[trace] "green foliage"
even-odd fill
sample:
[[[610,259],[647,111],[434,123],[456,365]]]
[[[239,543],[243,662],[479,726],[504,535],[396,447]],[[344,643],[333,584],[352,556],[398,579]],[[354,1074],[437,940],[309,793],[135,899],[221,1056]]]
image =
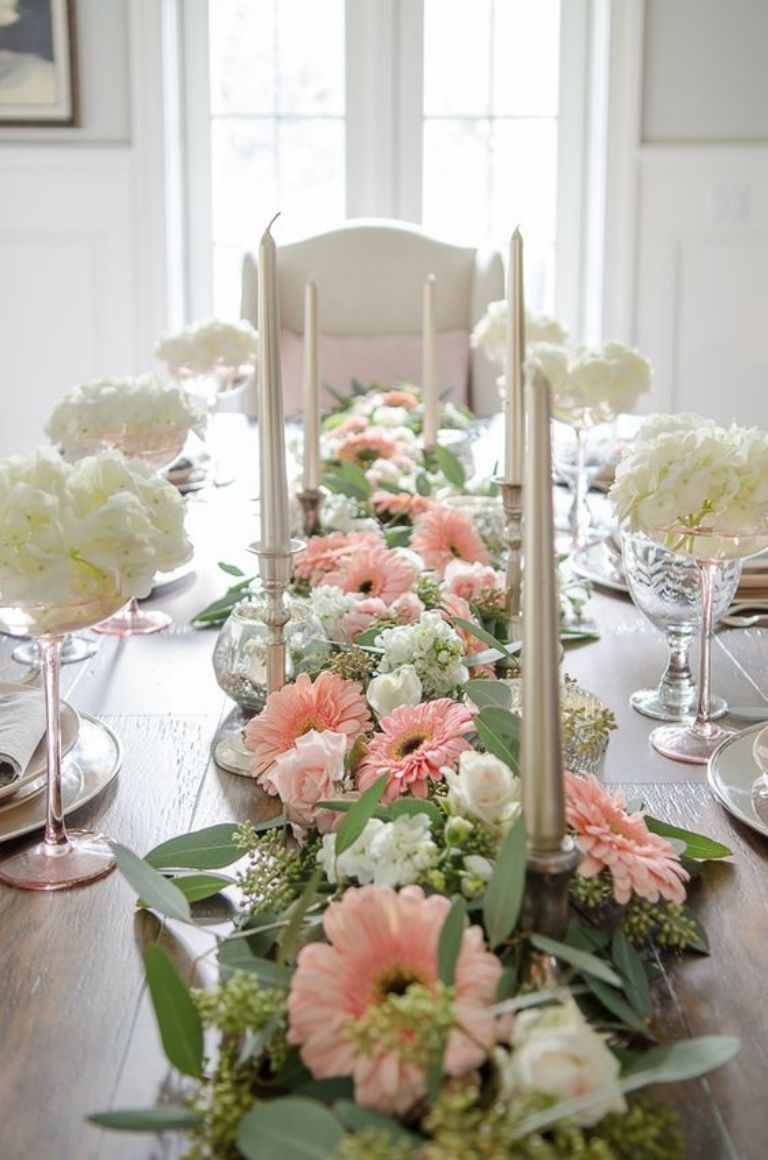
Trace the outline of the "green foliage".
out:
[[[575,947],[535,933],[530,936],[530,941],[534,948],[547,954],[551,955],[575,968],[578,973],[586,977],[591,976],[613,987],[621,987],[621,978],[606,961]]]
[[[353,804],[340,824],[336,833],[335,851],[337,858],[353,844],[363,831],[368,821],[373,817],[388,780],[388,774],[384,773],[365,791],[359,797]]]
[[[466,472],[458,458],[449,450],[437,443],[433,449],[434,455],[438,466],[447,481],[459,490],[463,488],[466,482]]]
[[[519,745],[520,717],[507,709],[491,706],[484,709],[474,717],[474,726],[479,738],[485,749],[507,764],[514,773],[519,774]]]
[[[705,836],[670,825],[646,814],[645,821],[648,828],[652,832],[669,839],[682,841],[685,847],[684,852],[686,857],[699,861],[718,860],[732,856],[732,852],[728,847]]]
[[[483,919],[490,946],[496,947],[507,938],[516,925],[522,901],[525,879],[526,853],[526,838],[524,821],[520,815],[507,833],[498,854],[492,875],[487,885],[483,901]]]
[[[191,1109],[175,1105],[158,1105],[153,1107],[137,1109],[123,1109],[90,1114],[87,1118],[89,1122],[101,1127],[117,1131],[161,1133],[167,1131],[187,1131],[200,1122],[201,1116]]]
[[[212,826],[180,836],[158,845],[145,856],[145,862],[157,869],[166,870],[183,868],[205,870],[222,868],[230,865],[242,857],[242,849],[233,841],[239,827],[234,823]]]
[[[345,1133],[338,1120],[329,1109],[317,1101],[292,1096],[257,1105],[243,1120],[237,1132],[237,1147],[245,1160],[326,1160],[333,1156]]]
[[[164,1050],[169,1061],[183,1074],[198,1078],[202,1076],[203,1054],[203,1033],[201,1020],[188,988],[181,979],[167,955],[159,946],[151,945],[145,949],[144,962],[147,981]]]
[[[143,905],[169,917],[185,922],[191,922],[189,903],[184,895],[175,885],[147,863],[125,847],[116,843],[115,850],[118,869],[137,893]]]
[[[438,945],[438,973],[440,981],[446,986],[453,986],[456,966],[461,948],[466,922],[466,903],[462,897],[455,899],[442,925]]]

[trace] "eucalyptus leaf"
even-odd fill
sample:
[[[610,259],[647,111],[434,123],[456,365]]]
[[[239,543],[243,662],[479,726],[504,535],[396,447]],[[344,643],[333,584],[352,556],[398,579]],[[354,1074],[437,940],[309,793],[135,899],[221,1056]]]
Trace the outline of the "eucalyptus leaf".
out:
[[[226,876],[205,874],[176,875],[173,879],[174,885],[190,903],[202,901],[211,897],[234,884],[234,879]]]
[[[588,975],[598,979],[614,987],[621,988],[622,980],[608,963],[594,955],[560,942],[538,934],[532,934],[530,940],[533,946],[537,949],[570,964],[582,975]]]
[[[336,833],[335,852],[337,858],[356,841],[364,829],[366,824],[374,815],[388,780],[388,774],[384,773],[355,801],[341,822]]]
[[[145,949],[144,960],[147,981],[164,1050],[171,1064],[184,1074],[197,1078],[202,1077],[203,1055],[203,1030],[201,1020],[188,989],[165,952],[158,945],[150,945]]]
[[[511,702],[511,692],[509,687],[501,681],[494,680],[472,679],[465,683],[463,687],[464,692],[479,710],[494,707],[509,709]]]
[[[701,861],[716,860],[731,857],[733,852],[727,847],[705,836],[670,825],[646,814],[645,821],[650,831],[663,837],[682,841],[685,845],[685,855],[692,859]]]
[[[644,1019],[649,1018],[652,1012],[652,1004],[649,981],[641,958],[622,930],[616,930],[613,936],[611,951],[612,961],[624,979],[624,989],[630,1003],[639,1016]]]
[[[345,1133],[338,1120],[325,1105],[317,1101],[294,1096],[284,1098],[259,1104],[249,1112],[241,1122],[236,1137],[237,1148],[245,1160],[326,1160],[334,1155]]]
[[[480,625],[472,621],[459,616],[451,616],[452,623],[488,645],[489,647],[498,651],[504,656],[510,655],[509,650],[509,645],[499,640],[491,633],[486,630]]]
[[[420,472],[416,477],[415,484],[417,493],[421,496],[428,497],[431,495],[431,485],[428,477],[424,472]]]
[[[381,809],[381,813],[386,817],[394,819],[400,816],[415,816],[421,814],[426,815],[432,824],[442,826],[444,817],[439,808],[435,803],[427,799],[402,798]]]
[[[440,470],[448,482],[460,489],[464,487],[466,480],[466,472],[458,458],[448,449],[437,443],[433,449],[436,460]]]
[[[408,526],[403,525],[388,529],[384,532],[386,545],[390,549],[407,546],[410,542],[412,532],[412,528]]]
[[[340,474],[326,473],[323,477],[321,481],[323,487],[332,492],[346,495],[351,498],[365,500],[368,498],[368,490],[364,490],[359,484],[353,482]]]
[[[510,767],[514,773],[519,774],[519,745],[520,717],[508,710],[492,706],[482,710],[474,718],[474,726],[482,742],[487,749]]]
[[[255,975],[264,986],[287,990],[290,983],[290,971],[274,962],[254,955],[245,939],[230,939],[221,943],[219,949],[219,960],[224,978],[229,978],[236,971],[243,971]]]
[[[495,947],[505,940],[514,928],[518,918],[524,890],[526,858],[526,834],[523,817],[519,816],[507,833],[499,851],[491,877],[486,887],[483,904],[483,919],[490,946]]]
[[[585,973],[584,977],[588,987],[603,1006],[623,1024],[635,1032],[649,1039],[655,1038],[640,1016],[635,1010],[617,990],[598,979]]]
[[[227,823],[212,826],[171,839],[153,848],[145,857],[146,862],[157,869],[171,869],[184,868],[204,870],[223,868],[243,858],[243,850],[234,844],[233,836],[237,828],[236,823]]]
[[[358,464],[350,462],[341,462],[340,472],[347,480],[358,488],[367,499],[371,491],[371,486],[363,470]]]
[[[163,1104],[145,1108],[124,1109],[94,1113],[87,1116],[89,1122],[98,1126],[116,1131],[160,1133],[166,1131],[187,1131],[201,1122],[200,1114],[186,1107]]]
[[[218,565],[219,569],[230,575],[238,577],[244,577],[245,575],[242,569],[234,565],[219,560]]]
[[[466,923],[467,912],[466,903],[462,897],[457,897],[454,901],[443,922],[438,942],[438,973],[440,981],[447,987],[452,986],[454,982],[456,966],[460,952]]]
[[[344,1126],[351,1131],[358,1132],[366,1128],[374,1128],[386,1134],[392,1143],[404,1140],[411,1141],[415,1145],[424,1143],[421,1139],[403,1127],[400,1123],[381,1113],[364,1108],[350,1100],[337,1100],[333,1105],[333,1110]]]
[[[704,1036],[650,1049],[627,1067],[621,1081],[622,1091],[629,1092],[650,1084],[676,1083],[696,1078],[721,1066],[730,1060],[740,1048],[740,1041],[734,1037],[718,1036]]]
[[[276,960],[279,965],[283,965],[291,959],[297,946],[302,925],[308,911],[316,899],[321,873],[320,867],[316,867],[301,895],[293,904],[290,910],[289,920],[278,943],[277,956]]]
[[[192,922],[189,903],[181,891],[170,881],[155,869],[124,846],[115,844],[117,867],[146,906],[167,916],[185,922]]]

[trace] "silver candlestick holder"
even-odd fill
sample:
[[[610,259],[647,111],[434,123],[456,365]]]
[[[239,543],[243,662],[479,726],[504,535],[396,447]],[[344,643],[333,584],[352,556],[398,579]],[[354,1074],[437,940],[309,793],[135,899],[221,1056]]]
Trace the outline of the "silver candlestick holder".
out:
[[[304,548],[303,540],[291,539],[287,548],[269,548],[258,542],[248,548],[258,556],[260,576],[267,603],[264,621],[268,630],[266,673],[267,696],[283,688],[286,678],[286,647],[285,626],[291,618],[286,601],[286,593],[292,577],[293,557]]]
[[[309,488],[297,493],[297,498],[301,507],[302,515],[302,524],[303,534],[308,538],[319,534],[321,530],[320,510],[322,502],[322,491],[318,488]]]
[[[505,581],[506,600],[505,609],[508,642],[519,642],[522,638],[522,585],[523,545],[522,526],[523,486],[503,479],[494,480],[500,488],[505,519],[504,540],[507,550]],[[507,661],[502,663],[502,668],[511,670],[512,665]]]

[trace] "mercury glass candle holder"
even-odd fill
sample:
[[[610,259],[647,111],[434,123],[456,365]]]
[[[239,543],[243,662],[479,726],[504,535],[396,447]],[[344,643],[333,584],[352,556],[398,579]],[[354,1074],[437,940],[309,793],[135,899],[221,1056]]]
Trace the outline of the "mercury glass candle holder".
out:
[[[561,714],[564,768],[578,774],[598,774],[608,745],[610,734],[616,727],[614,714],[597,696],[579,686],[574,679],[566,676],[561,687]],[[521,710],[522,690],[522,681],[519,677],[502,681],[510,690],[510,710],[518,714]]]

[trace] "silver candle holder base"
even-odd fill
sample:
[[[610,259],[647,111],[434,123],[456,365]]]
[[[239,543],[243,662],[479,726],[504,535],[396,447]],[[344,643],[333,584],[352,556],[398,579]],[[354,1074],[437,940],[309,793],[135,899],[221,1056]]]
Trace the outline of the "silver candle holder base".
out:
[[[567,835],[558,849],[544,851],[529,847],[527,859],[525,893],[523,905],[524,929],[560,942],[564,940],[568,926],[569,894],[569,881],[581,857],[573,838]],[[529,981],[539,987],[548,988],[556,987],[561,983],[560,970],[555,957],[535,950],[531,955],[528,968]]]
[[[320,534],[321,529],[320,511],[323,497],[320,488],[312,488],[296,493],[302,512],[302,526],[303,534],[308,538]]]
[[[264,621],[268,629],[266,668],[267,695],[280,690],[284,686],[286,678],[286,641],[284,629],[291,617],[286,602],[286,593],[292,577],[293,557],[304,548],[303,540],[291,539],[287,548],[270,548],[257,541],[248,548],[258,556],[260,576],[267,603]]]
[[[523,551],[522,522],[523,486],[503,479],[496,479],[495,482],[500,489],[505,519],[504,542],[507,549],[505,580],[506,599],[505,604],[505,613],[507,629],[507,641],[511,643],[522,640],[522,581]],[[505,675],[509,675],[515,666],[508,660],[499,663]]]

